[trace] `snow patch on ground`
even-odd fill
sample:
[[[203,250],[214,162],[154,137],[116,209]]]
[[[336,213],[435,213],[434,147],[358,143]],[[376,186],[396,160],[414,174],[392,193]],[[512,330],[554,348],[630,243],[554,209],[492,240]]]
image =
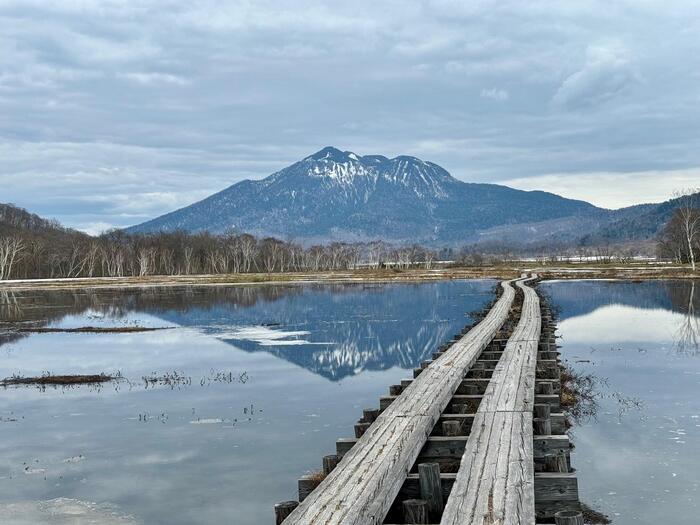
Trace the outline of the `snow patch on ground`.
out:
[[[324,345],[331,343],[313,343],[302,337],[310,335],[309,331],[300,330],[296,331],[291,331],[279,329],[275,329],[265,326],[250,326],[248,327],[243,327],[217,334],[217,338],[224,339],[243,340],[252,341],[262,346],[276,346],[309,345],[311,344]]]
[[[199,419],[190,421],[190,424],[202,425],[211,424],[219,424],[223,423],[223,419],[219,418],[202,418],[204,419]]]

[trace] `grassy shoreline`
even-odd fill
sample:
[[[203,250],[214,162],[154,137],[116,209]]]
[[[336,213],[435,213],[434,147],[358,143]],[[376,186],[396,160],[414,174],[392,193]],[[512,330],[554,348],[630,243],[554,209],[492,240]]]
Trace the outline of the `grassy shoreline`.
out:
[[[524,272],[536,272],[546,279],[620,279],[631,280],[700,278],[700,272],[693,273],[689,267],[679,265],[602,263],[598,264],[567,263],[548,266],[534,263],[523,263],[473,267],[449,267],[433,269],[366,269],[318,272],[262,273],[234,274],[157,276],[138,277],[51,279],[0,281],[0,290],[6,290],[92,288],[113,288],[191,286],[216,286],[274,284],[377,282],[416,282],[440,280],[482,278],[504,279],[517,277]]]

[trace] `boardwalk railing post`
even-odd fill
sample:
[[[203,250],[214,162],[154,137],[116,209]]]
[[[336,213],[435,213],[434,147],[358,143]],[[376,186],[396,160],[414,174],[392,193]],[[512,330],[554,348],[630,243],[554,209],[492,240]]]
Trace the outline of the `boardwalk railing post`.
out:
[[[555,514],[555,521],[556,525],[584,525],[583,517],[581,512],[577,511],[560,511]]]
[[[296,501],[286,501],[276,504],[274,507],[275,516],[275,520],[276,525],[281,525],[283,522],[292,512],[300,503]]]
[[[403,501],[404,520],[406,524],[428,524],[428,513],[427,511],[428,505],[425,500],[417,499],[411,499]]]
[[[421,498],[427,502],[428,507],[428,511],[431,517],[437,518],[441,515],[444,508],[440,475],[440,468],[438,463],[422,463],[418,465],[419,482]]]

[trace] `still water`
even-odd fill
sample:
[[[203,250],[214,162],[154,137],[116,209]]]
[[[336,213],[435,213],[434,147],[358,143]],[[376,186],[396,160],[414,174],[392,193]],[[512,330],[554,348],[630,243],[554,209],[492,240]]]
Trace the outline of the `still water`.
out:
[[[588,414],[571,432],[576,448],[572,456],[572,465],[577,468],[581,500],[610,516],[615,524],[664,523],[695,525],[700,522],[700,311],[700,283],[670,281],[641,283],[593,281],[546,282],[543,286],[560,312],[558,335],[563,357],[576,372],[591,375],[594,395]]]
[[[26,293],[0,296],[0,321],[31,321],[49,327],[126,326],[172,327],[167,330],[141,333],[89,334],[63,333],[32,334],[0,333],[0,377],[16,374],[121,372],[125,380],[99,389],[87,387],[64,389],[8,388],[0,391],[0,515],[6,524],[65,523],[135,524],[270,523],[273,503],[294,497],[297,476],[319,467],[321,455],[334,452],[335,438],[353,436],[352,426],[364,407],[377,406],[377,398],[471,319],[467,314],[482,307],[492,296],[494,281],[455,281],[427,284],[283,286]],[[542,284],[560,315],[559,342],[568,365],[591,380],[592,399],[572,432],[576,447],[571,460],[577,469],[582,501],[612,517],[615,524],[642,523],[696,524],[700,494],[700,282],[643,282],[569,281]],[[167,376],[171,385],[144,381]]]
[[[353,425],[364,407],[375,407],[389,385],[411,375],[410,370],[472,320],[467,313],[480,309],[493,297],[494,281],[456,281],[420,284],[275,286],[0,294],[0,321],[36,322],[45,327],[172,327],[167,330],[139,333],[0,333],[0,378],[13,375],[121,373],[125,380],[101,388],[39,389],[28,387],[0,389],[0,513],[2,524],[71,523],[120,524],[271,523],[273,503],[296,498],[296,480],[302,473],[319,469],[322,455],[335,452],[335,439],[354,436]],[[170,384],[146,381],[166,377]]]

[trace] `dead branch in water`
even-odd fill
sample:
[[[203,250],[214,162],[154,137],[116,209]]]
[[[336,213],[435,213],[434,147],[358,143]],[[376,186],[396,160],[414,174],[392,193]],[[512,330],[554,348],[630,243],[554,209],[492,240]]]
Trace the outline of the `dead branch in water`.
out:
[[[95,375],[57,375],[47,374],[37,377],[12,376],[4,379],[0,382],[0,386],[33,385],[43,385],[47,386],[60,385],[68,385],[91,384],[102,383],[111,381],[121,378],[117,375],[109,375],[102,373]]]

